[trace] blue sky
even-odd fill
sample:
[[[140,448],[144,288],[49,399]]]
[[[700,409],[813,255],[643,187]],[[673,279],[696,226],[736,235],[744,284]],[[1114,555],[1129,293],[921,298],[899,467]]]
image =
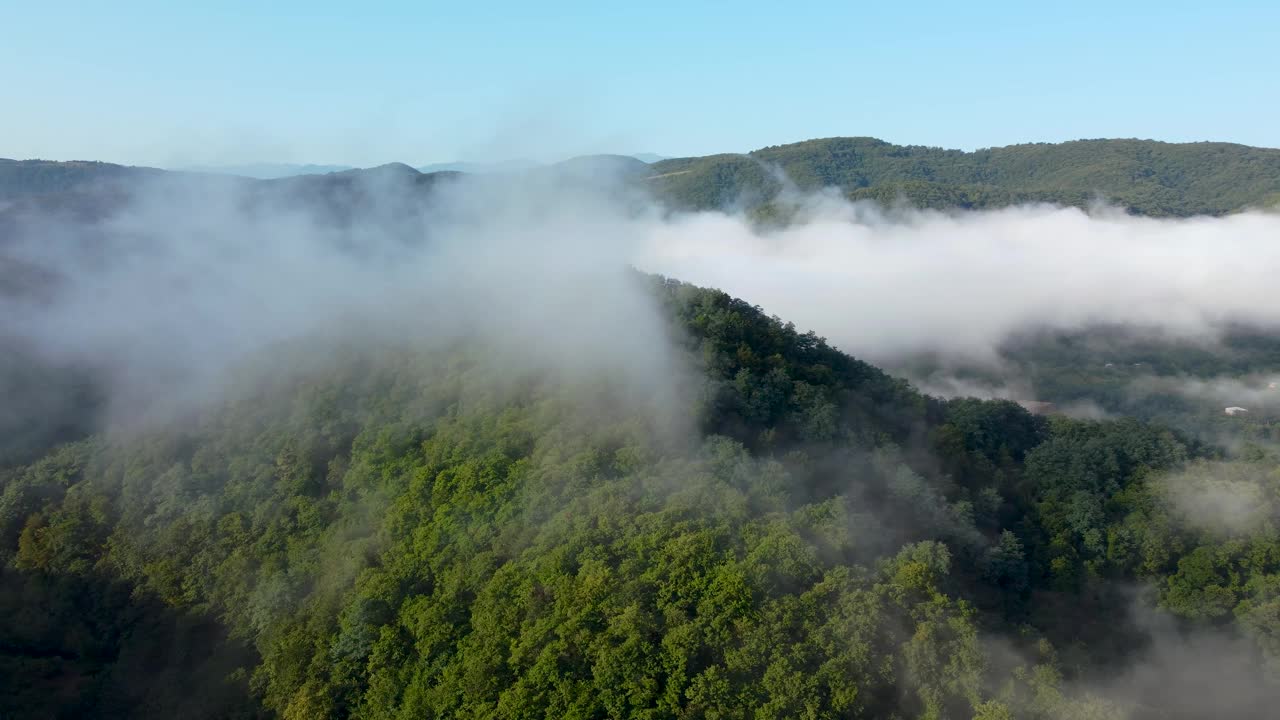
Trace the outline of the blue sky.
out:
[[[417,164],[448,160],[549,159],[594,152],[653,152],[670,156],[731,152],[828,135],[871,135],[894,142],[964,148],[1091,137],[1140,137],[1176,141],[1211,139],[1280,147],[1280,2],[1097,2],[877,3],[831,2],[428,2],[224,1],[201,3],[0,0],[0,157],[80,158],[162,166],[269,161],[370,165],[396,160]]]

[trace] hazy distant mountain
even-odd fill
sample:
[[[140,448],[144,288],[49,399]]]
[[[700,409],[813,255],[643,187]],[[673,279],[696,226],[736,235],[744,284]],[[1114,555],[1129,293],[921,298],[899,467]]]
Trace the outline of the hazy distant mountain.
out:
[[[231,175],[259,179],[276,179],[304,175],[313,175],[354,170],[355,166],[330,164],[254,163],[244,164],[210,165],[196,165],[173,168],[174,171]],[[427,173],[445,171],[484,174],[503,172],[519,172],[544,165],[530,160],[518,159],[498,162],[475,162],[463,161],[432,163],[416,167],[420,172]],[[646,163],[656,162],[667,158],[651,153],[628,155]]]
[[[449,171],[482,174],[505,172],[518,172],[546,166],[548,164],[527,160],[510,160],[506,161],[488,163],[463,161],[436,163],[419,166],[418,170],[425,173],[444,171]],[[645,163],[650,163],[665,159],[665,157],[650,153],[628,155],[593,155],[580,157],[620,157],[633,158]],[[571,158],[562,162],[572,162],[578,158]],[[554,165],[562,163],[550,163]]]
[[[362,169],[347,165],[259,163],[240,165],[193,166],[177,169],[183,171],[234,175],[258,179],[276,179],[306,175],[317,175]],[[465,172],[478,174],[496,172],[517,171],[539,166],[531,161],[516,160],[491,163],[459,162],[434,163],[415,168],[420,172],[426,173],[446,171],[455,172]]]
[[[436,163],[424,165],[417,168],[420,172],[427,173],[446,171],[453,172],[462,172],[476,174],[484,174],[506,172],[518,172],[538,167],[542,164],[528,160],[510,160],[490,163],[464,161]]]
[[[639,180],[649,175],[650,169],[647,163],[629,155],[607,155],[601,154],[574,157],[551,165],[547,169],[566,177],[585,179],[633,178]]]
[[[416,232],[414,223],[424,208],[420,202],[435,183],[456,174],[447,172],[423,173],[403,163],[391,163],[368,169],[351,169],[321,174],[306,174],[266,179],[216,173],[199,173],[124,166],[98,162],[19,161],[0,159],[0,241],[16,219],[27,213],[54,214],[83,223],[93,223],[125,206],[143,192],[186,194],[228,190],[242,192],[248,208],[261,204],[301,209],[334,226],[343,226],[359,218],[375,216],[403,224],[408,235]]]
[[[190,166],[176,169],[183,171],[234,175],[260,179],[271,179],[303,175],[322,174],[355,169],[351,166],[319,164],[255,163],[255,164]]]
[[[77,161],[17,160],[0,158],[0,199],[5,199],[65,191],[87,182],[131,180],[162,175],[168,171],[153,168],[126,166],[94,161]]]

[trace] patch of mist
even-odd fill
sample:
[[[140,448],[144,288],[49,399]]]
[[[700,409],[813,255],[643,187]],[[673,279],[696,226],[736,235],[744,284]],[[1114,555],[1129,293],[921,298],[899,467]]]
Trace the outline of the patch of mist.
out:
[[[1130,620],[1143,630],[1149,639],[1147,646],[1120,671],[1103,678],[1088,678],[1081,683],[1092,693],[1112,700],[1128,708],[1131,718],[1254,718],[1268,716],[1280,700],[1280,684],[1263,670],[1257,649],[1249,640],[1227,630],[1188,630],[1179,626],[1174,618],[1147,603],[1137,602],[1130,613]]]
[[[1182,338],[1213,340],[1222,324],[1233,320],[1275,327],[1280,290],[1272,280],[1280,264],[1272,239],[1280,232],[1280,215],[1252,211],[1220,218],[1158,219],[1129,216],[1111,209],[1083,210],[1045,205],[1027,205],[973,213],[887,209],[870,202],[847,202],[829,193],[815,193],[787,226],[761,229],[736,216],[720,213],[687,213],[653,225],[639,266],[752,299],[772,312],[825,335],[843,350],[878,361],[926,351],[977,361],[993,361],[998,344],[1014,333],[1031,328],[1075,329],[1102,322],[1149,326]]]
[[[422,189],[411,174],[389,167],[339,177],[326,176],[266,185],[219,179],[163,176],[137,184],[106,216],[85,224],[71,212],[22,213],[0,247],[6,264],[35,269],[49,277],[38,291],[0,296],[0,333],[54,363],[90,367],[107,380],[110,424],[169,419],[177,411],[220,397],[228,370],[269,359],[277,365],[307,364],[309,355],[339,344],[408,344],[426,350],[472,340],[487,348],[486,361],[514,372],[541,371],[569,378],[604,376],[650,399],[669,394],[678,363],[667,343],[668,328],[637,273],[628,267],[628,247],[639,241],[641,204],[630,202],[617,182],[542,174],[534,180],[453,177]]]
[[[1158,479],[1156,486],[1160,495],[1172,510],[1171,515],[1186,525],[1220,539],[1249,534],[1262,529],[1267,522],[1273,520],[1274,508],[1270,505],[1280,486],[1280,468],[1256,463],[1207,461],[1193,464],[1174,474]]]
[[[1274,410],[1280,409],[1280,375],[1268,374],[1253,374],[1239,377],[1221,376],[1202,378],[1183,376],[1144,376],[1134,379],[1127,389],[1131,396],[1140,397],[1156,394],[1169,394],[1211,404],[1220,411],[1228,407],[1242,407],[1249,411]]]

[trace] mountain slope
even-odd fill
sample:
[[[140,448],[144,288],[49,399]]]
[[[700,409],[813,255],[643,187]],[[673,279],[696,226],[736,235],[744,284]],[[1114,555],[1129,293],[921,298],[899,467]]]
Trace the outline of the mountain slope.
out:
[[[1216,215],[1280,203],[1280,150],[1210,142],[1177,144],[1135,139],[1094,140],[1016,145],[968,152],[921,146],[899,146],[872,138],[849,137],[821,139],[763,148],[743,155],[729,154],[660,160],[647,164],[628,156],[588,156],[549,166],[514,163],[503,166],[475,166],[455,163],[423,167],[421,171],[495,172],[499,169],[532,173],[590,167],[594,173],[612,169],[654,191],[656,196],[679,209],[768,209],[788,181],[801,190],[837,188],[850,198],[937,208],[991,208],[1026,202],[1050,202],[1083,207],[1101,199],[1147,216]],[[134,181],[164,175],[165,171],[97,163],[0,160],[0,200],[60,193],[106,182]],[[298,177],[313,179],[376,172],[378,168]],[[299,179],[295,177],[260,181],[268,185]]]
[[[699,369],[665,409],[604,378],[511,371],[480,347],[349,346],[299,349],[316,360],[290,372],[287,348],[270,351],[265,370],[196,421],[129,437],[99,437],[57,448],[35,463],[0,471],[0,559],[8,568],[0,611],[0,710],[8,718],[119,713],[135,717],[542,717],[575,718],[738,717],[1134,717],[1258,717],[1275,692],[1214,693],[1224,683],[1261,688],[1275,625],[1280,553],[1268,524],[1227,541],[1178,515],[1155,479],[1198,453],[1176,435],[1132,422],[1086,423],[1033,417],[1012,403],[934,400],[735,298],[659,278],[639,278],[664,310],[681,355]],[[1126,615],[1138,579],[1154,582],[1166,607],[1192,629],[1223,628],[1245,648],[1185,677],[1175,692],[1160,684],[1124,688],[1122,704],[1073,689],[1063,677],[1081,667],[1116,674],[1149,642],[1146,628]],[[1208,488],[1220,474],[1275,489],[1274,458],[1237,466],[1191,465],[1194,481]],[[164,666],[164,683],[123,683],[146,675]],[[1280,504],[1267,501],[1259,512],[1280,517]]]
[[[1055,144],[1042,143],[1002,147],[969,152],[919,146],[897,146],[872,138],[831,138],[758,149],[744,156],[727,155],[666,160],[654,163],[652,184],[662,196],[683,207],[708,208],[742,197],[750,205],[773,199],[781,187],[773,167],[803,191],[835,186],[853,197],[891,201],[899,196],[918,205],[929,207],[991,207],[1026,201],[1049,201],[1080,206],[1101,198],[1143,214],[1165,216],[1225,213],[1274,202],[1280,197],[1280,150],[1221,143],[1167,143],[1143,140],[1085,140]]]

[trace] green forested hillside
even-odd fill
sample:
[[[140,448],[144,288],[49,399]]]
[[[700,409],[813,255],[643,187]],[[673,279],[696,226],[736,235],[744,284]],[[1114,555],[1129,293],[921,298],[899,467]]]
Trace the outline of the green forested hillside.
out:
[[[1008,402],[937,401],[726,294],[656,278],[643,281],[667,318],[689,376],[670,378],[675,392],[638,392],[608,373],[573,376],[504,366],[478,345],[328,348],[296,373],[283,370],[290,349],[275,349],[269,371],[244,374],[242,386],[186,424],[89,437],[1,471],[0,717],[559,718],[1000,718],[1257,716],[1273,703],[1280,628],[1280,472],[1263,448],[1231,463],[1174,432],[1132,421],[1090,422],[1032,416]],[[1210,636],[1229,679],[1210,662],[1175,688],[1136,680],[1114,694],[1095,681],[1155,662],[1153,631],[1130,612],[1142,585],[1180,626],[1178,643]],[[1249,499],[1249,513],[1206,521],[1185,500],[1224,492]]]
[[[1280,150],[1221,143],[1167,143],[1145,140],[1114,139],[1016,145],[967,152],[920,146],[899,146],[872,138],[828,138],[759,149],[744,155],[723,155],[665,160],[654,164],[651,182],[658,192],[683,207],[705,209],[737,200],[752,204],[773,198],[782,185],[769,170],[777,170],[803,191],[835,186],[855,199],[902,200],[923,207],[989,208],[1027,201],[1045,201],[1082,206],[1100,198],[1142,214],[1161,216],[1228,213],[1250,207],[1275,204],[1280,198]]]
[[[1280,150],[1214,142],[1174,143],[1132,139],[1106,139],[1014,145],[968,152],[921,146],[901,146],[866,137],[840,137],[766,147],[748,153],[665,159],[648,165],[626,156],[587,156],[529,172],[535,175],[616,175],[639,184],[673,206],[686,209],[750,209],[773,217],[778,209],[770,207],[787,182],[804,191],[834,187],[853,200],[869,199],[888,204],[903,202],[923,208],[992,208],[1027,202],[1049,202],[1083,207],[1100,200],[1151,216],[1219,215],[1254,207],[1270,207],[1280,203]],[[133,182],[161,175],[166,171],[90,162],[0,161],[0,200],[63,193],[106,182]],[[453,173],[419,173],[404,165],[393,164],[377,168],[252,182],[262,190],[342,185],[358,177],[398,174],[406,187],[424,189],[437,176]],[[170,173],[191,179],[199,175]]]

